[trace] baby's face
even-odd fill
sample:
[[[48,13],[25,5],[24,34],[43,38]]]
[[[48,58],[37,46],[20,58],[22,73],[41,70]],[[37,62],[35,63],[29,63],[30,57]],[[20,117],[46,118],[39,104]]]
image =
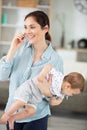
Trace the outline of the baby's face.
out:
[[[71,96],[75,95],[80,94],[80,89],[78,88],[72,89],[70,84],[68,82],[64,82],[62,86],[62,92],[64,95]]]

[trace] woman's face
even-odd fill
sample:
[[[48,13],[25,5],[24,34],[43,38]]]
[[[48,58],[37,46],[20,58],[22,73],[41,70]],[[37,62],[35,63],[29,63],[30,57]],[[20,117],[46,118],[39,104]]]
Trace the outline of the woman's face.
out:
[[[48,28],[47,27],[41,28],[41,26],[37,23],[33,17],[28,17],[24,22],[25,36],[26,37],[29,39],[29,43],[34,44],[38,44],[42,42],[45,38],[45,34],[48,30]]]

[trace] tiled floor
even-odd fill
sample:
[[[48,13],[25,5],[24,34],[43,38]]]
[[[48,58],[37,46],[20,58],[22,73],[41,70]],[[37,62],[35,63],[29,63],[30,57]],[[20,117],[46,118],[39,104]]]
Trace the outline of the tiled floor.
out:
[[[49,118],[48,126],[48,130],[87,130],[87,114],[80,114],[70,113],[66,113],[66,114],[61,112],[61,113],[58,114],[60,115],[52,116]],[[5,125],[0,124],[0,130],[6,130]]]

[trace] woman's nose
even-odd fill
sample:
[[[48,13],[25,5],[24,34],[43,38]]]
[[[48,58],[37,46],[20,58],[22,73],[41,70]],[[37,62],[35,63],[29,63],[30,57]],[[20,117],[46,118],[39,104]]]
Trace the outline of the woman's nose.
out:
[[[29,28],[28,27],[25,31],[26,35],[27,34],[31,33],[31,29]]]

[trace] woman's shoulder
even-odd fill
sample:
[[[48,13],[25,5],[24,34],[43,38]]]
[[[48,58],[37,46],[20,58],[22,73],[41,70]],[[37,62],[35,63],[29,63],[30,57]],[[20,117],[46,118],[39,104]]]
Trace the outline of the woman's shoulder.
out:
[[[57,51],[53,50],[53,54],[52,52],[51,58],[57,61],[60,61],[58,60],[62,61],[62,57],[59,55]]]
[[[63,71],[63,60],[61,56],[59,55],[57,51],[53,50],[53,54],[52,52],[51,57],[50,63],[55,69],[59,71],[59,69],[62,73]]]

